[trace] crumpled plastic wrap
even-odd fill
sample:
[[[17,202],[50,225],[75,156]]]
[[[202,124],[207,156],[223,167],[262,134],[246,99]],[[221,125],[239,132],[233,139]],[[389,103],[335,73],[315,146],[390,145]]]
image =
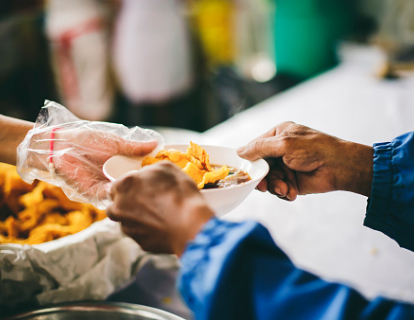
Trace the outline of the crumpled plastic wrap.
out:
[[[155,131],[138,127],[128,128],[120,124],[104,122],[80,120],[64,107],[54,102],[45,100],[45,105],[41,110],[33,128],[18,147],[17,154],[17,170],[22,179],[28,183],[32,183],[34,179],[42,180],[60,187],[71,200],[86,203],[90,203],[103,210],[109,203],[110,182],[103,174],[102,169],[103,164],[113,155],[142,156],[150,153],[153,154],[162,149],[164,142],[162,136]]]
[[[171,256],[149,254],[142,250],[137,243],[122,233],[119,224],[108,219],[105,219],[78,233],[56,240],[33,246],[12,244],[0,245],[0,305],[11,307],[26,303],[36,303],[43,305],[78,300],[103,300],[116,289],[129,281],[144,264],[150,260],[158,261],[158,264],[165,268],[177,266],[177,259]]]

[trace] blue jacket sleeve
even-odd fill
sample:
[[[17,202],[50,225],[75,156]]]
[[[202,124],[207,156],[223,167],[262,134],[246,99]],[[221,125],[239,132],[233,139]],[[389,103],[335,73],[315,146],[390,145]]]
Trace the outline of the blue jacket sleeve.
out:
[[[309,273],[296,268],[286,255],[276,246],[267,230],[257,222],[249,221],[238,223],[223,221],[213,218],[205,226],[195,239],[187,248],[182,258],[182,265],[179,277],[178,286],[186,302],[198,320],[215,319],[319,319],[414,319],[414,306],[380,298],[368,301],[356,291],[344,285],[327,282]]]
[[[382,232],[397,241],[400,246],[408,249],[414,252],[414,131],[400,136],[390,142],[374,144],[374,172],[371,197],[368,201],[366,216],[364,223],[368,227]]]

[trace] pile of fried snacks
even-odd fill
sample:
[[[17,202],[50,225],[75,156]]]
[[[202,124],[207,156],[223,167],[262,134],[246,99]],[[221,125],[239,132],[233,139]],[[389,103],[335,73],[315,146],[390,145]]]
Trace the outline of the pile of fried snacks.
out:
[[[41,181],[36,181],[31,185],[24,182],[17,173],[15,167],[6,164],[0,163],[0,244],[10,243],[27,244],[37,244],[57,239],[72,234],[76,233],[90,226],[94,222],[106,218],[105,211],[97,209],[91,205],[73,202],[68,199],[60,188]]]
[[[197,144],[190,142],[185,154],[175,149],[162,150],[154,157],[147,157],[143,159],[142,166],[150,165],[160,161],[167,160],[171,161],[177,165],[195,181],[199,189],[203,188],[205,184],[212,183],[225,178],[229,173],[229,169],[224,165],[218,169],[213,170],[210,164],[209,156],[205,150]]]

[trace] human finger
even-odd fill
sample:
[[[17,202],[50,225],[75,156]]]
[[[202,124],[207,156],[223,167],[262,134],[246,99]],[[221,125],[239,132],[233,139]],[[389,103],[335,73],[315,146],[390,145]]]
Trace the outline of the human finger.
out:
[[[291,201],[297,200],[296,199],[298,195],[297,189],[291,184],[289,183],[291,182],[287,182],[288,186],[289,186],[289,190],[287,195],[286,196],[287,199]]]
[[[116,180],[112,183],[112,191],[110,192],[117,194],[125,194],[129,192],[131,190],[139,190],[140,180],[137,175],[138,171],[131,171],[125,175],[120,178]],[[138,186],[133,188],[134,184],[138,184]]]
[[[279,139],[275,139],[275,137],[270,137],[266,138],[262,138],[255,140],[247,145],[236,150],[239,156],[247,160],[253,161],[258,159],[270,157],[276,158],[281,157],[285,154],[285,148],[283,142]]]
[[[110,185],[109,195],[109,199],[112,201],[114,201],[117,195],[117,192],[115,187],[114,189],[114,185],[112,182]]]
[[[268,182],[268,191],[272,194],[277,196],[284,197],[288,194],[289,190],[289,186],[288,185],[285,181],[279,179],[275,179]]]
[[[283,196],[287,198],[286,199],[290,201],[294,201],[297,197],[298,193],[299,193],[298,186],[296,179],[296,172],[290,169],[282,163],[281,165],[284,171],[286,176],[284,180],[285,185],[287,186],[287,191],[283,192]]]
[[[280,134],[284,131],[287,130],[288,127],[292,125],[295,125],[295,123],[291,121],[285,121],[275,126],[263,134],[257,137],[248,143],[251,143],[255,141],[256,140],[272,137],[276,136]]]
[[[106,214],[110,220],[117,221],[121,221],[121,216],[120,211],[119,211],[114,203],[113,203],[107,207],[106,210]]]
[[[272,147],[272,145],[269,146],[269,142],[271,144],[272,141],[276,141],[275,137],[281,134],[288,129],[288,127],[295,124],[294,122],[288,121],[280,124],[274,127],[265,133],[255,139],[251,141],[245,146],[243,146],[237,149],[237,153],[242,157],[248,160],[256,160],[268,156],[275,157],[282,156],[272,152],[276,151],[267,147]]]
[[[262,192],[266,192],[268,188],[268,183],[266,178],[264,178],[264,179],[260,181],[258,185],[257,184],[256,189]]]
[[[137,142],[124,140],[122,139],[119,143],[119,149],[118,153],[127,156],[141,156],[149,154],[149,153],[155,149],[158,144],[158,141],[154,140],[153,141]]]

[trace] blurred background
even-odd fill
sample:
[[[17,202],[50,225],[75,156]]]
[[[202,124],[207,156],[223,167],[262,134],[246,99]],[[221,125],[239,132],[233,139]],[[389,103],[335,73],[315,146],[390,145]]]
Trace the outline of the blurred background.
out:
[[[270,97],[335,66],[338,62],[337,47],[343,41],[373,44],[382,48],[388,57],[386,65],[372,72],[385,79],[393,79],[400,76],[400,71],[413,68],[414,20],[414,2],[397,0],[148,0],[15,0],[0,2],[0,113],[33,121],[45,99],[54,100],[64,105],[80,118],[118,122],[129,125],[177,127],[201,132]]]

